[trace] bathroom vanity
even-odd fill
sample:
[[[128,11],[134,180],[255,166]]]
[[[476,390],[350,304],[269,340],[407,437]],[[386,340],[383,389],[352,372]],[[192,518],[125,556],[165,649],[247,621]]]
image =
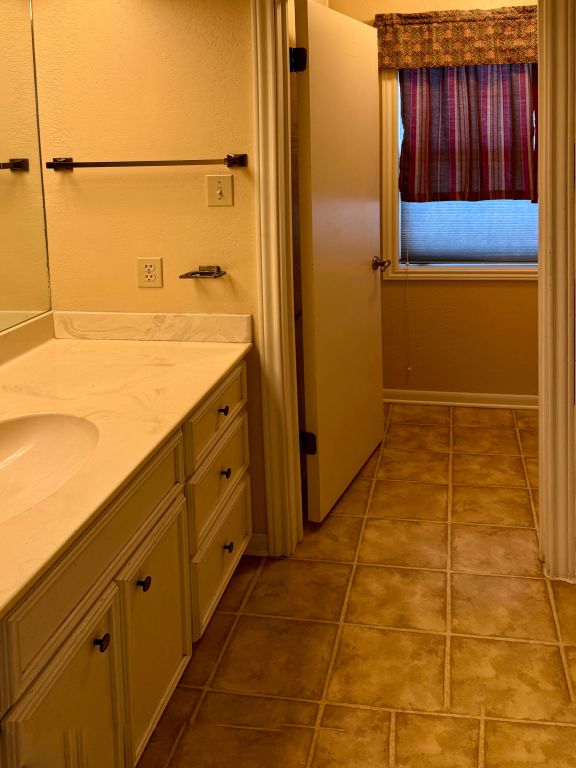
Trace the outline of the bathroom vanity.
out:
[[[49,430],[48,441],[56,452],[61,440],[70,440],[68,455],[76,449],[69,425],[84,421],[97,431],[97,438],[78,441],[78,459],[72,473],[45,498],[17,500],[0,512],[0,763],[3,768],[22,768],[26,766],[122,768],[136,764],[192,653],[192,642],[200,637],[251,536],[245,359],[250,343],[99,341],[56,339],[2,366],[0,421],[12,420],[14,429]],[[39,413],[54,415],[31,425],[25,420]],[[39,474],[50,462],[39,457]]]

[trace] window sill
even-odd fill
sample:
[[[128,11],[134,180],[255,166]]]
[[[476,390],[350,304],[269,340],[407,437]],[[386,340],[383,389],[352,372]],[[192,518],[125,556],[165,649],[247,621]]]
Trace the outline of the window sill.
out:
[[[418,281],[436,280],[449,281],[453,280],[460,281],[472,280],[479,281],[538,281],[538,266],[501,267],[472,265],[468,266],[463,265],[446,267],[417,265],[406,266],[393,263],[389,270],[383,273],[383,279],[387,281],[407,280]]]

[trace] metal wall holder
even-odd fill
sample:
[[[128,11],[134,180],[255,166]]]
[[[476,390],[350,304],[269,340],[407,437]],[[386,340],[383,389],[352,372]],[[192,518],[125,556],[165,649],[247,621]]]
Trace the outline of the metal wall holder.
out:
[[[189,272],[179,275],[179,279],[206,278],[219,278],[226,275],[226,271],[221,270],[220,266],[210,266],[199,266],[198,270]]]
[[[9,170],[13,172],[29,172],[29,162],[28,158],[18,158],[16,159],[11,159],[7,162],[0,162],[0,170]]]
[[[229,167],[247,167],[248,163],[248,158],[247,154],[227,154],[225,158],[213,159],[191,160],[172,160],[150,161],[113,161],[91,162],[77,162],[71,157],[63,157],[55,158],[50,162],[45,163],[47,168],[57,171],[71,171],[75,168],[118,167],[150,167],[173,166],[188,166],[223,165]]]

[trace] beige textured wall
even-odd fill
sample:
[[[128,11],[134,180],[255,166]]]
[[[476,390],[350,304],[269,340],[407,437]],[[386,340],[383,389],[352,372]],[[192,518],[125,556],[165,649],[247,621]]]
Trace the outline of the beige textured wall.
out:
[[[42,148],[44,157],[72,156],[78,160],[192,159],[222,157],[229,152],[247,152],[250,168],[229,170],[223,166],[168,168],[79,169],[69,173],[47,172],[45,177],[53,307],[58,310],[165,312],[253,313],[257,324],[257,265],[254,172],[254,117],[251,0],[109,0],[34,0]],[[251,447],[255,531],[266,530],[260,433],[260,396],[257,354],[252,353],[249,364]],[[205,193],[205,174],[234,173],[235,201],[234,207],[207,207]],[[158,290],[137,288],[136,257],[163,257],[164,287]],[[179,280],[178,275],[202,264],[219,264],[229,275],[217,281]]]
[[[384,388],[481,393],[536,394],[537,388],[537,293],[533,282],[490,282],[472,281],[396,282],[388,281],[382,293],[384,368]]]
[[[0,311],[15,310],[46,311],[50,305],[47,268],[35,101],[31,30],[28,4],[22,0],[2,0],[2,41],[0,48],[0,163],[12,158],[27,157],[30,162],[30,172],[14,173],[7,170],[0,171],[0,262],[2,278],[0,282]]]
[[[372,23],[376,14],[383,13],[414,13],[438,10],[458,10],[489,9],[507,6],[520,5],[535,5],[534,0],[328,0],[329,7],[340,12],[368,23]]]
[[[155,0],[34,0],[42,144],[44,157],[73,155],[77,160],[184,159],[222,157],[228,152],[247,152],[254,162],[251,27],[249,0],[175,0],[166,3]],[[46,174],[46,187],[53,303],[57,310],[96,310],[188,312],[255,312],[256,306],[255,222],[253,169],[235,170],[235,207],[223,208],[206,207],[205,174],[229,172],[224,167],[186,168],[89,169]],[[164,289],[137,288],[136,257],[159,256],[164,259]],[[178,274],[211,263],[220,264],[230,276],[215,282],[178,280]]]
[[[402,282],[387,281],[383,285],[382,296],[384,387],[390,389],[429,390],[447,392],[537,394],[538,341],[537,336],[537,282],[447,281],[412,282],[407,286]],[[397,12],[406,13],[433,10],[492,8],[507,5],[532,5],[531,0],[330,0],[329,5],[333,9],[372,24],[376,13]]]

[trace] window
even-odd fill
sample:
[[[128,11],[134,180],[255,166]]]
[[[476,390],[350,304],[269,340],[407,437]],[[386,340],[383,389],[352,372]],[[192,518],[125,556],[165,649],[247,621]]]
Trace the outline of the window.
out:
[[[537,127],[538,100],[537,87],[538,15],[536,5],[467,11],[462,10],[377,14],[383,121],[382,197],[384,256],[394,262],[386,277],[445,278],[480,277],[535,279],[537,275]],[[405,132],[397,130],[400,121]]]
[[[414,78],[414,71],[400,72],[399,84],[404,85],[404,104],[400,93],[398,142],[400,174],[399,229],[398,247],[400,267],[415,265],[450,269],[491,268],[534,269],[537,264],[538,238],[538,205],[531,200],[536,198],[536,65],[492,66],[478,67],[451,67],[424,69],[424,86]],[[404,129],[412,132],[407,142],[404,138]]]

